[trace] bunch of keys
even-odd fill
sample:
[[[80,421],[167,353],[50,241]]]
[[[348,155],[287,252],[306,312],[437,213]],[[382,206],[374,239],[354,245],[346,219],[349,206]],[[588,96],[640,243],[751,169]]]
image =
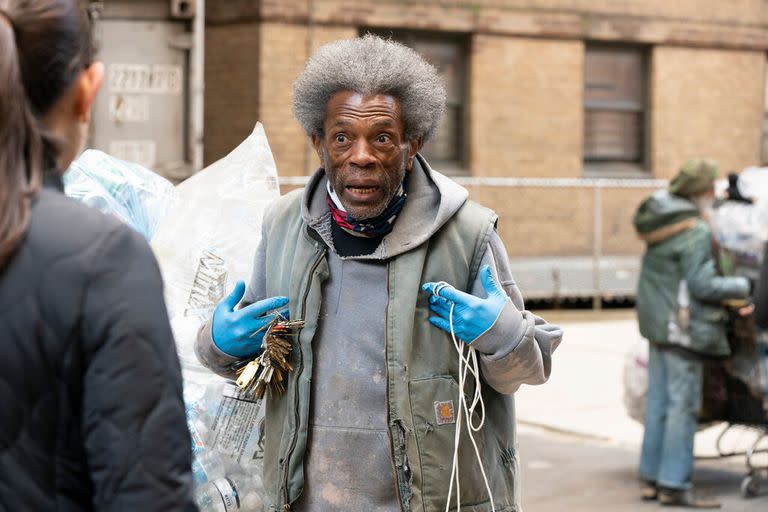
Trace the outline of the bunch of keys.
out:
[[[290,320],[278,315],[262,329],[267,329],[263,342],[263,350],[260,355],[237,370],[238,377],[236,381],[237,386],[250,396],[257,400],[262,398],[269,387],[270,392],[282,393],[285,389],[284,381],[288,372],[294,371],[288,360],[292,348],[291,337],[305,325],[303,320]],[[258,331],[251,336],[257,335]]]

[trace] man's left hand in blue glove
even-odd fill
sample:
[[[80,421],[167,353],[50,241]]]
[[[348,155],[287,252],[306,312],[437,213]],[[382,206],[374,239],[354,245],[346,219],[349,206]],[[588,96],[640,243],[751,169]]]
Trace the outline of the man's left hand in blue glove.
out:
[[[230,294],[219,302],[213,314],[212,321],[212,341],[221,351],[230,356],[240,358],[247,358],[254,357],[261,350],[266,328],[275,317],[275,313],[268,314],[270,311],[280,309],[279,313],[286,318],[290,315],[287,306],[289,299],[285,297],[273,297],[256,302],[241,309],[235,309],[245,295],[246,287],[244,281],[238,281]]]
[[[451,333],[451,327],[449,322],[451,305],[455,306],[452,317],[453,331],[458,338],[469,344],[473,342],[493,326],[507,303],[510,299],[502,288],[497,284],[490,267],[486,265],[480,269],[480,280],[488,297],[482,298],[457,290],[451,286],[440,287],[438,283],[429,282],[422,285],[422,290],[429,293],[430,310],[436,315],[429,318],[430,323],[447,332]],[[433,292],[438,288],[438,296]]]

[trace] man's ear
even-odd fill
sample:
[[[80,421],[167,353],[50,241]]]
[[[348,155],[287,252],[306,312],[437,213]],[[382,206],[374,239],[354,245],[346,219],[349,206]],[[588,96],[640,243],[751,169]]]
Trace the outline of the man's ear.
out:
[[[323,162],[322,143],[322,139],[321,135],[313,134],[309,137],[311,137],[311,142],[320,160],[321,166],[325,164]]]
[[[76,82],[75,113],[78,119],[82,122],[88,122],[90,118],[90,111],[96,96],[104,81],[105,71],[104,65],[100,62],[94,62],[80,74]]]
[[[408,159],[406,169],[410,171],[413,165],[413,162],[416,155],[421,149],[424,141],[423,136],[419,136],[408,141]]]

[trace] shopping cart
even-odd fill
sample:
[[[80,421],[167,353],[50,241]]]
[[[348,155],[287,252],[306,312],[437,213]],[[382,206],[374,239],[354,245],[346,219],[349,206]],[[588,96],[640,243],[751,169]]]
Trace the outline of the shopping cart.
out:
[[[768,493],[768,390],[765,385],[768,378],[768,333],[756,329],[752,316],[741,316],[737,311],[747,303],[731,302],[729,306],[728,337],[732,353],[731,357],[723,363],[706,363],[704,387],[704,401],[700,420],[703,425],[712,422],[726,422],[716,441],[717,455],[697,458],[701,459],[745,457],[746,473],[741,483],[741,496],[748,498]]]

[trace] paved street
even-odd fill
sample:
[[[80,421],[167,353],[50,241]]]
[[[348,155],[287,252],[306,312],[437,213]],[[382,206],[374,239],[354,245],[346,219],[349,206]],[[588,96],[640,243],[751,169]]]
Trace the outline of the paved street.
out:
[[[527,512],[572,511],[649,511],[658,509],[656,505],[640,502],[637,496],[636,470],[642,433],[642,426],[627,416],[622,403],[622,375],[625,352],[639,337],[633,311],[614,311],[597,314],[588,311],[540,312],[547,319],[565,327],[565,339],[555,355],[552,379],[543,386],[522,388],[516,395],[523,474],[523,503]],[[747,500],[740,497],[739,487],[745,473],[743,457],[726,460],[698,461],[695,483],[704,494],[718,497],[723,503],[725,511],[768,511],[768,496]],[[696,441],[696,452],[698,456],[714,454],[716,436],[722,428],[718,426],[699,432]],[[727,443],[728,447],[743,448],[753,435],[744,432]]]
[[[522,426],[519,439],[523,471],[523,503],[525,512],[580,512],[605,511],[650,512],[662,509],[656,504],[639,501],[635,472],[638,456],[638,448],[605,441],[601,441],[545,431],[540,429]],[[723,504],[723,512],[765,512],[768,508],[768,496],[744,500],[738,492],[743,475],[743,461],[739,459],[698,462],[695,483],[702,494],[718,498]]]

